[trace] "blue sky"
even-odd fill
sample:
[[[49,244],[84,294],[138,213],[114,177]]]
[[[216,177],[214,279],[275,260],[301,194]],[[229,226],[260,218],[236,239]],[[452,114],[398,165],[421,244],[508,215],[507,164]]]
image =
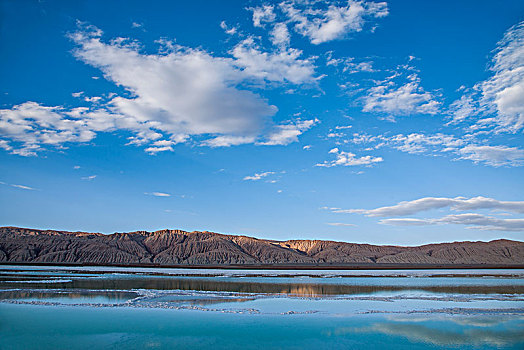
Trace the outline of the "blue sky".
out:
[[[172,228],[240,234],[273,239],[326,239],[368,243],[409,245],[433,242],[506,238],[522,240],[524,229],[524,3],[520,1],[333,1],[295,0],[273,1],[148,1],[147,6],[138,1],[27,1],[0,0],[0,225],[103,232]]]

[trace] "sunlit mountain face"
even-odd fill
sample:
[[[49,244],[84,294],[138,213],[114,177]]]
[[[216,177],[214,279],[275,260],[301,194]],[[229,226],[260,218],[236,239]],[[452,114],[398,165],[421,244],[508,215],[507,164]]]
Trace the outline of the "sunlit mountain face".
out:
[[[130,1],[3,1],[0,9],[0,225],[104,233],[173,229],[221,232],[275,240],[312,239],[378,244],[411,245],[440,242],[504,239],[521,240],[524,229],[524,29],[522,1],[485,2],[471,1],[328,1],[306,0],[260,1]]]

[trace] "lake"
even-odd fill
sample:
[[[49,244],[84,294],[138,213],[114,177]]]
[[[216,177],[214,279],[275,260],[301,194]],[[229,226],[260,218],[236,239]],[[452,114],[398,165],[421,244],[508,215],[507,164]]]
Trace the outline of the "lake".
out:
[[[430,349],[449,348],[472,349],[524,349],[524,270],[515,269],[457,270],[250,270],[131,268],[104,267],[0,266],[0,349],[85,349],[89,348],[152,349],[175,348],[251,349],[270,348],[293,349]]]

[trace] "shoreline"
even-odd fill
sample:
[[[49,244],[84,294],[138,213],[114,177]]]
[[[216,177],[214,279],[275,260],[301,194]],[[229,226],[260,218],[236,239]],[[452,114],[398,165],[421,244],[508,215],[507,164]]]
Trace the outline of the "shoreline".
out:
[[[146,268],[186,269],[211,269],[242,270],[412,270],[469,269],[473,270],[480,269],[524,269],[524,264],[420,264],[377,264],[379,263],[345,264],[338,265],[330,264],[314,264],[310,265],[298,264],[285,264],[279,265],[275,264],[267,265],[262,264],[252,265],[245,264],[215,265],[185,265],[181,264],[177,265],[145,264],[107,264],[85,263],[42,262],[0,262],[0,266],[37,266],[92,267]]]

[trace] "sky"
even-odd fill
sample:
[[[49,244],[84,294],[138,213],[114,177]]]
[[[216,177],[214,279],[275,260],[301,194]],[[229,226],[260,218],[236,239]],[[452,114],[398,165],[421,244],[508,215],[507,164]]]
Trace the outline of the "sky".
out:
[[[269,239],[316,239],[378,244],[414,245],[435,242],[524,238],[524,1],[331,1],[309,0],[250,1],[107,1],[92,0],[62,1],[0,0],[0,226],[110,233],[143,230],[182,229],[246,235]]]

